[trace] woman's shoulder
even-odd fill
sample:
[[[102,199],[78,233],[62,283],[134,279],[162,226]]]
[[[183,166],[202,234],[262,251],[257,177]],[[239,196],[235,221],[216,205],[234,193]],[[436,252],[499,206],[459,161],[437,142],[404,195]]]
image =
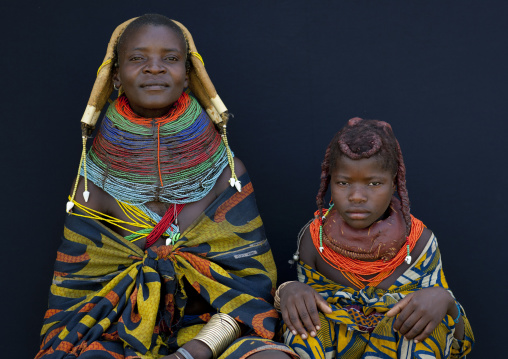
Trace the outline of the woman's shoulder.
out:
[[[230,185],[229,181],[232,176],[232,171],[229,165],[227,165],[222,172],[220,176],[219,176],[213,189],[215,193],[216,197],[217,197],[225,191]],[[242,161],[238,158],[234,156],[234,172],[239,179],[243,174],[247,172],[246,168]]]
[[[76,202],[88,208],[105,214],[109,214],[111,210],[113,202],[116,204],[116,200],[112,196],[107,193],[101,188],[96,185],[90,180],[86,181],[86,188],[85,185],[85,180],[81,175],[78,179],[78,184],[75,191],[75,196],[74,198]],[[89,197],[86,202],[83,194],[86,189],[89,193]],[[75,186],[74,182],[71,191],[70,195],[71,197],[74,191]]]

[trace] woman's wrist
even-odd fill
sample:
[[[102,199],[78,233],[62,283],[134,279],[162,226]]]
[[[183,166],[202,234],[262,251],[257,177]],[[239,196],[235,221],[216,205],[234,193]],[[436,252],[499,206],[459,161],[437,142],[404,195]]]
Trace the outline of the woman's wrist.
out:
[[[212,352],[210,348],[204,343],[198,340],[191,340],[182,346],[182,348],[186,350],[194,359],[208,359],[212,358]],[[184,355],[179,355],[177,356],[181,357]],[[186,358],[181,358],[184,359]]]

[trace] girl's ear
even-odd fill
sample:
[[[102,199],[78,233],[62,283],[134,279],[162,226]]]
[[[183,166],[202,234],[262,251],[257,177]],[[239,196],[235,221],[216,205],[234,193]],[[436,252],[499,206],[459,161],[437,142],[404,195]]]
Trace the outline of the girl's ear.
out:
[[[392,180],[392,186],[393,192],[394,194],[397,188],[396,183],[396,175],[395,175]]]

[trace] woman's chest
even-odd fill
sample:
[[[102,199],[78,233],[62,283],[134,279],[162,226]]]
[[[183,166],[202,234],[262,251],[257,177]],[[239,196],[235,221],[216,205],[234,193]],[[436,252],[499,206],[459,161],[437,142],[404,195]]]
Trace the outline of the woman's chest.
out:
[[[185,204],[181,210],[175,204],[152,201],[147,203],[144,206],[162,218],[168,213],[169,219],[167,222],[167,227],[173,225],[178,228],[178,232],[182,233],[197,219],[216,198],[215,194],[212,190],[208,195],[196,202]],[[134,216],[128,212],[117,203],[114,203],[109,210],[109,215],[119,220],[120,226],[109,223],[105,223],[113,230],[122,236],[127,237],[146,228],[146,224],[153,228],[156,224],[155,220],[150,221],[146,215],[141,218]],[[146,237],[143,237],[132,242],[142,249],[145,249],[146,241]],[[155,246],[166,245],[166,239],[161,236],[151,245]]]

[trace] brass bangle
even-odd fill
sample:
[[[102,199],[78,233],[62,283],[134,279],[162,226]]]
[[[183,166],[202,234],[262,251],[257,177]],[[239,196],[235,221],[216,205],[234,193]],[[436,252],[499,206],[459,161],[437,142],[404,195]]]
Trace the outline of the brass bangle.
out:
[[[206,344],[211,349],[214,359],[215,359],[226,350],[228,346],[241,336],[241,331],[240,327],[236,320],[227,314],[221,313],[217,313],[211,317],[210,321],[206,324],[194,338]]]
[[[274,298],[274,308],[278,311],[280,312],[280,300],[279,291],[285,287],[287,285],[297,281],[289,281],[282,283],[277,289]]]

